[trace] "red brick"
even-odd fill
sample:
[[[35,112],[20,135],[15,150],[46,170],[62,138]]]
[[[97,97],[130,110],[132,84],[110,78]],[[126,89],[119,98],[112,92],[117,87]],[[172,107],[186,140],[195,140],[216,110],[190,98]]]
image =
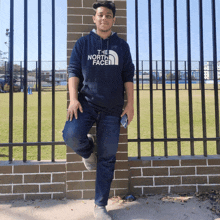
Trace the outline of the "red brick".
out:
[[[168,176],[168,168],[143,168],[143,176]]]
[[[68,171],[67,176],[67,181],[70,180],[82,180],[82,172],[71,172],[69,173]]]
[[[67,41],[71,41],[72,42],[73,41],[77,41],[81,36],[82,38],[82,34],[70,33],[68,33],[67,37]],[[68,47],[66,48],[73,49],[72,47]]]
[[[91,7],[91,9],[85,8],[68,8],[67,11],[68,15],[92,15],[93,17],[94,13],[94,11]]]
[[[67,191],[66,198],[69,199],[82,199],[82,191],[69,191],[68,193]]]
[[[5,201],[20,200],[24,200],[24,195],[0,195],[0,201]]]
[[[13,193],[34,193],[39,192],[39,186],[37,185],[14,185],[13,188]]]
[[[66,186],[65,184],[50,184],[48,185],[42,185],[40,186],[41,192],[65,192]]]
[[[73,49],[76,42],[76,39],[75,41],[67,42],[67,47],[70,51],[71,50]]]
[[[195,193],[196,191],[196,186],[171,186],[170,192],[175,194],[176,193]]]
[[[153,166],[179,166],[179,160],[153,160]]]
[[[22,183],[22,176],[20,175],[1,175],[0,178],[0,184],[10,184],[14,183],[14,184],[18,183]]]
[[[182,179],[182,184],[206,184],[207,182],[207,177],[205,176],[183,176]]]
[[[86,180],[96,180],[96,172],[84,172],[83,175],[83,179]]]
[[[220,167],[197,167],[197,174],[220,174]]]
[[[83,7],[88,7],[92,8],[93,1],[89,0],[83,0]],[[94,2],[95,2],[95,1],[94,0]],[[95,12],[94,11],[94,13],[95,13]]]
[[[131,177],[136,176],[141,176],[141,169],[130,169],[129,172]]]
[[[51,182],[51,175],[49,174],[37,174],[35,175],[24,175],[24,183],[44,183],[49,182],[47,183]]]
[[[66,182],[66,173],[62,174],[54,174],[56,173],[52,174],[52,182]]]
[[[135,159],[136,158],[132,157],[134,158],[130,157],[128,159],[129,162],[129,166],[132,167],[147,167],[151,166],[151,161],[149,160],[147,161]]]
[[[129,178],[129,172],[127,171],[117,171],[116,169],[115,174],[115,179],[118,179]]]
[[[86,170],[86,169],[83,163],[82,162],[80,163],[67,163],[67,171],[82,171]]]
[[[128,144],[126,143],[119,143],[118,146],[118,151],[122,151],[127,152],[128,150]]]
[[[121,124],[120,129],[120,134],[127,134],[128,132],[127,133],[127,128],[124,128]]]
[[[55,163],[57,164],[45,165],[40,165],[40,172],[66,172],[66,164],[62,163],[63,164],[59,164]]]
[[[67,154],[67,162],[79,162],[77,161],[82,162],[82,157],[77,154]]]
[[[113,180],[111,184],[111,188],[128,188],[128,180]]]
[[[126,160],[125,162],[117,161],[115,165],[115,170],[120,169],[128,169],[128,163]]]
[[[91,15],[88,16],[84,15],[83,18],[83,24],[94,24],[93,20]]]
[[[185,166],[200,165],[206,165],[206,159],[191,159],[189,160],[181,160],[181,166]]]
[[[53,193],[53,199],[59,199],[60,200],[66,198],[66,192],[62,193]]]
[[[73,0],[75,1],[70,0],[72,1],[67,1],[67,5],[68,3],[67,7],[82,7],[82,0]]]
[[[126,5],[127,1],[114,1],[115,4],[117,9],[126,9],[127,7],[127,3]]]
[[[26,200],[38,200],[36,199],[42,200],[46,200],[51,199],[51,194],[26,194],[25,199]]]
[[[212,190],[218,190],[219,191],[220,190],[220,186],[218,185],[204,185],[206,186],[199,185],[198,187],[198,191],[201,192],[208,192]]]
[[[186,167],[188,168],[183,167],[177,168],[177,167],[175,168],[170,168],[170,175],[195,175],[195,167]]]
[[[0,193],[4,194],[7,193],[12,193],[12,186],[0,186]]]
[[[85,191],[87,190],[83,191],[83,199],[94,199],[95,197],[95,190],[91,191]]]
[[[219,192],[220,186],[217,185],[216,187],[216,185],[212,186],[208,185],[202,186],[198,185],[198,191],[201,192],[210,192],[212,190],[218,190]]]
[[[128,156],[127,152],[125,153],[117,153],[116,156],[116,160],[128,160]]]
[[[109,195],[109,199],[110,198],[114,196],[114,190],[110,189]]]
[[[137,188],[131,187],[129,191],[132,195],[142,195],[142,188]]]
[[[141,177],[143,178],[139,177],[141,178],[132,178],[130,179],[131,183],[129,183],[133,186],[150,186],[148,185],[152,186],[153,184],[153,178],[145,178]]]
[[[156,177],[155,180],[155,185],[178,185],[182,182],[181,181],[180,177]]]
[[[115,196],[123,196],[127,194],[128,193],[128,189],[115,189]]]
[[[127,20],[124,16],[124,18],[119,18],[119,16],[116,20],[115,24],[118,25],[126,25],[127,24]]]
[[[126,143],[127,142],[128,136],[125,134],[123,134],[119,136],[119,142]]]
[[[78,181],[76,182],[67,182],[67,190],[75,190],[90,189],[95,189],[95,181]]]
[[[209,176],[209,183],[212,184],[219,184],[220,182],[220,176]]]
[[[12,166],[0,166],[0,174],[8,174],[12,173]]]
[[[69,16],[71,15],[67,16],[67,23],[70,24],[70,23],[73,24],[82,24],[82,16]],[[92,21],[92,18],[91,19]]]
[[[153,194],[167,194],[168,192],[168,187],[144,187],[143,189],[143,193],[144,195]]]
[[[18,166],[14,166],[14,173],[39,173],[39,165],[16,165]]]
[[[208,165],[220,165],[220,159],[208,159]]]

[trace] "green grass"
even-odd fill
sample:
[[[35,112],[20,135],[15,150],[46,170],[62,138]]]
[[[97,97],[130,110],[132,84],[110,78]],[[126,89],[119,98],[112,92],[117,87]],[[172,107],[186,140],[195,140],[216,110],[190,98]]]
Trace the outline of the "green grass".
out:
[[[140,92],[140,128],[141,138],[150,138],[150,93],[148,89]],[[175,90],[166,90],[167,130],[167,138],[177,138],[176,117]],[[162,90],[154,90],[153,94],[154,100],[153,110],[154,114],[154,138],[164,138],[163,129],[163,109]],[[180,102],[180,123],[181,137],[186,138],[190,138],[189,117],[188,94],[188,90],[179,90]],[[201,95],[201,90],[193,90],[192,94],[193,96],[193,112],[194,134],[194,138],[203,137],[202,124]],[[207,133],[207,137],[215,137],[215,122],[214,99],[214,90],[206,90],[205,94],[206,98],[206,117]],[[137,138],[137,119],[136,108],[135,110],[135,116],[128,129],[129,138]],[[150,142],[141,142],[141,156],[151,156],[151,146]],[[164,143],[160,142],[154,142],[154,156],[164,156]],[[177,142],[168,142],[168,155],[171,156],[178,155]],[[181,155],[191,155],[190,142],[181,142]],[[209,155],[216,155],[216,142],[210,141],[207,144],[207,150]],[[129,156],[137,156],[137,143],[133,143],[129,142]],[[195,155],[203,155],[203,142],[195,142]],[[135,101],[135,107],[136,107],[136,99]],[[135,94],[136,97],[136,91]]]
[[[38,139],[38,93],[34,91],[32,95],[28,95],[27,110],[27,142],[36,142]],[[42,92],[42,116],[41,125],[42,129],[41,136],[41,141],[52,141],[52,92]],[[65,91],[61,92],[56,92],[55,97],[55,141],[63,141],[62,136],[62,132],[66,118],[66,106],[67,108],[66,99],[66,92]],[[23,142],[23,93],[14,93],[13,118],[13,142]],[[0,143],[7,143],[9,139],[9,93],[1,94],[0,96],[1,103],[0,108],[1,115],[0,120],[1,127],[0,138]],[[66,145],[62,146],[55,146],[55,159],[66,159]],[[37,160],[37,146],[27,146],[27,156],[28,160]],[[42,160],[51,160],[51,146],[42,146],[41,150]],[[16,160],[22,160],[23,156],[23,147],[13,147],[13,158]],[[0,154],[7,155],[9,154],[8,147],[0,148]],[[8,160],[8,157],[2,157],[1,160]]]
[[[28,95],[28,116],[27,142],[36,142],[38,136],[37,132],[38,124],[38,96],[37,92],[33,92],[33,95]],[[52,96],[51,92],[42,91],[42,126],[41,141],[51,141],[51,136],[52,120],[51,116],[52,108]],[[66,115],[66,91],[56,91],[55,109],[55,141],[63,141],[62,136],[62,131],[65,123]],[[14,93],[13,142],[23,142],[23,93]],[[140,113],[141,119],[140,123],[141,131],[141,138],[150,138],[150,95],[149,90],[140,90]],[[9,93],[0,93],[0,110],[1,114],[0,121],[0,143],[7,143],[9,138]],[[175,94],[175,90],[166,90],[166,97],[167,119],[167,132],[168,138],[177,138],[176,125],[176,115]],[[154,100],[154,138],[163,138],[163,121],[162,90],[154,90],[153,94]],[[180,115],[181,137],[190,137],[189,130],[188,97],[188,90],[180,90]],[[206,90],[206,109],[207,137],[215,137],[215,123],[214,100],[214,90]],[[193,90],[193,108],[194,130],[194,137],[202,137],[202,124],[201,101],[201,90]],[[135,111],[135,116],[128,129],[128,135],[129,139],[133,138],[137,138],[137,127],[136,108]],[[66,159],[66,146],[55,146],[55,159]],[[37,146],[27,146],[27,160],[37,160]],[[42,146],[41,150],[42,160],[51,160],[51,146]],[[142,143],[141,144],[141,156],[151,156],[151,148],[150,143]],[[164,156],[164,144],[159,142],[154,142],[155,152],[155,156]],[[23,147],[13,147],[13,156],[14,160],[22,160],[23,156]],[[177,142],[168,142],[168,156],[177,155]],[[182,155],[190,155],[190,142],[182,142],[181,145]],[[210,155],[216,155],[216,142],[207,142],[209,156]],[[0,160],[8,160],[8,156],[9,152],[8,147],[0,148]],[[203,155],[203,142],[195,142],[195,155]],[[137,143],[129,143],[129,156],[137,156]],[[136,97],[135,99],[135,109],[136,107]],[[207,85],[211,88],[212,85]],[[181,85],[180,88],[185,85]]]

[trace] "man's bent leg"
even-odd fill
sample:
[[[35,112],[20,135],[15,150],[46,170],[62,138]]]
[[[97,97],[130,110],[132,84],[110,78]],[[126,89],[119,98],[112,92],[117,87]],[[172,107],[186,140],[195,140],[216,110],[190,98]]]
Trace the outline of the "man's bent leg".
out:
[[[76,152],[76,153],[84,158],[88,158],[91,154],[93,151],[93,147],[89,142],[87,135],[93,125],[95,121],[94,114],[96,113],[92,110],[86,109],[84,109],[83,113],[78,112],[78,120],[73,117],[72,121],[66,121],[66,123],[63,132],[63,138],[67,146],[68,146]]]
[[[98,119],[97,124],[97,148],[98,158],[97,163],[96,186],[95,200],[95,204],[99,206],[106,206],[108,200],[111,183],[113,178],[114,170],[116,159],[116,155],[118,147],[119,136],[120,130],[120,117],[110,116],[105,115],[101,113]]]

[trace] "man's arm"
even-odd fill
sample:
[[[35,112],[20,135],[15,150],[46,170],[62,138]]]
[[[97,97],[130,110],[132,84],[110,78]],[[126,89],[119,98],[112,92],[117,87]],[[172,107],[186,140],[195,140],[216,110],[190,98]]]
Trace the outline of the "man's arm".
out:
[[[133,108],[134,102],[134,89],[133,82],[125,82],[124,84],[127,97],[127,103],[125,108],[121,116],[121,117],[125,114],[127,114],[128,118],[128,125],[129,125],[133,118],[134,114],[134,106]]]
[[[82,107],[78,99],[78,92],[79,78],[77,77],[70,77],[68,81],[69,92],[70,102],[69,107],[67,112],[67,116],[66,120],[68,121],[70,117],[70,121],[72,121],[73,116],[73,114],[76,119],[78,118],[78,108],[82,114],[83,110]]]

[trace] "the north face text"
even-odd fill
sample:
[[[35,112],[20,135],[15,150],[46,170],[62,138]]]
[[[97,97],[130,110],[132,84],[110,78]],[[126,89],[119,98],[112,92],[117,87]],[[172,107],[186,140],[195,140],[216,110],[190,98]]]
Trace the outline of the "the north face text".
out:
[[[112,50],[106,51],[108,50],[100,51],[102,50],[97,50],[97,54],[89,55],[88,56],[88,60],[92,60],[92,65],[118,65],[118,56],[116,52]]]

